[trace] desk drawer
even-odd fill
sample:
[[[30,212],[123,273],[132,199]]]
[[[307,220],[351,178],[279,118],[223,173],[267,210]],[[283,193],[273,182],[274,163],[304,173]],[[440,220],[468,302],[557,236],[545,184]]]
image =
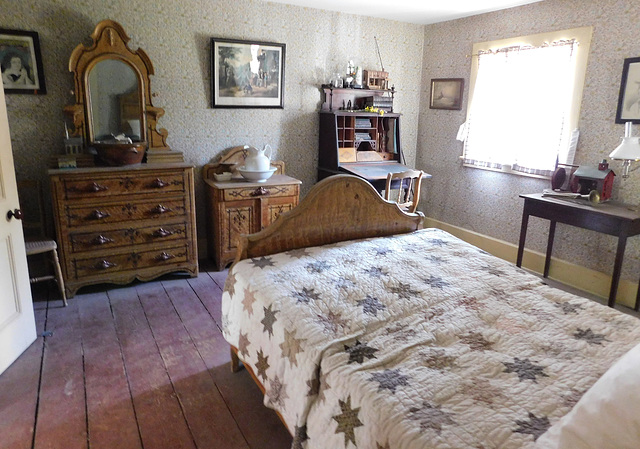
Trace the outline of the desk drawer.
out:
[[[153,201],[141,200],[122,203],[106,203],[95,205],[87,205],[78,207],[74,206],[66,206],[64,210],[67,226],[71,228],[75,227],[151,219],[160,220],[165,220],[168,218],[186,216],[188,211],[188,205],[185,198],[175,198],[162,201]]]
[[[294,196],[298,196],[298,187],[297,183],[292,185],[268,185],[257,187],[241,187],[224,189],[224,201],[230,201],[252,199],[263,197],[273,197]]]
[[[72,275],[76,279],[99,276],[108,276],[115,273],[154,267],[170,266],[176,264],[183,264],[189,260],[189,248],[187,244],[162,248],[151,249],[144,251],[134,251],[118,254],[112,254],[94,257],[80,258],[72,258],[71,263],[73,271]],[[109,280],[109,276],[104,279]]]
[[[69,200],[87,198],[102,198],[135,193],[135,195],[184,192],[186,188],[185,172],[177,172],[173,171],[169,173],[156,172],[141,174],[136,173],[137,176],[131,176],[114,177],[113,174],[107,175],[94,174],[83,179],[70,178],[61,180],[64,197]]]
[[[69,238],[71,245],[71,252],[74,253],[85,251],[94,251],[107,248],[116,248],[124,246],[151,243],[157,243],[181,240],[187,239],[187,232],[188,226],[186,222],[181,223],[157,225],[137,228],[133,227],[122,228],[92,232],[74,232],[70,233]]]

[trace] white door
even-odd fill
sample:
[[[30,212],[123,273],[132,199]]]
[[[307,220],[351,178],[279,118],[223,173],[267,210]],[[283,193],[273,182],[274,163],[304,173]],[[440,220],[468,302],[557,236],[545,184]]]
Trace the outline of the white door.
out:
[[[9,211],[19,210],[19,205],[4,92],[0,85],[0,374],[36,339],[35,322],[21,220],[7,216]]]

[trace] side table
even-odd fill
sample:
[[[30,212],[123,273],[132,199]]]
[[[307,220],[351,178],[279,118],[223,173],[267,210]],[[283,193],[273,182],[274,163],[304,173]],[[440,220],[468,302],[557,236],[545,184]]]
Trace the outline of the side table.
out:
[[[525,200],[524,205],[516,265],[520,267],[522,262],[529,216],[534,216],[545,219],[550,220],[549,232],[543,277],[548,276],[550,262],[555,232],[556,223],[562,223],[618,237],[618,242],[608,302],[608,307],[614,307],[626,244],[627,238],[640,234],[640,214],[625,204],[613,201],[597,204],[592,204],[583,200],[575,199],[563,199],[551,197],[545,197],[540,193],[518,195]],[[639,286],[634,309],[638,312],[640,305],[640,288]]]
[[[236,238],[242,234],[250,234],[260,231],[276,220],[281,213],[289,211],[298,204],[299,198],[300,180],[281,174],[275,174],[265,182],[261,183],[247,181],[237,175],[229,181],[221,182],[210,179],[205,179],[208,201],[208,230],[207,237],[209,253],[214,255],[217,270],[225,269],[226,265],[235,260],[237,247]]]

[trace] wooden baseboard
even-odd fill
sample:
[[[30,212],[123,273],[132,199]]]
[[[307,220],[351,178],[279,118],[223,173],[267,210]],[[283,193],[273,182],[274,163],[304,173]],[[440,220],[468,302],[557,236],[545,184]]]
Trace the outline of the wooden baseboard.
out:
[[[607,274],[552,257],[549,274],[549,278],[571,287],[607,300],[611,283],[611,275]],[[446,231],[502,259],[515,263],[517,254],[517,245],[481,234],[427,217],[425,217],[424,227],[435,227]],[[634,307],[638,283],[620,279],[617,296],[617,303],[630,307]],[[522,266],[534,272],[542,274],[544,266],[545,255],[525,248]]]

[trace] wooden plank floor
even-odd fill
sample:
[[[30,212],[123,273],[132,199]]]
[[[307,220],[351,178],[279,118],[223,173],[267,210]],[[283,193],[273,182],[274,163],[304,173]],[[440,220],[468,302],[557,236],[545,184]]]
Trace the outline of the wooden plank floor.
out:
[[[220,330],[221,294],[227,272],[209,271],[205,265],[198,277],[167,276],[156,281],[119,287],[105,285],[83,288],[64,308],[55,293],[55,285],[40,284],[33,286],[34,304],[38,333],[51,336],[39,336],[23,355],[0,376],[0,449],[210,449],[288,449],[291,445],[291,437],[274,412],[263,406],[261,393],[247,372],[231,373],[229,350]]]

